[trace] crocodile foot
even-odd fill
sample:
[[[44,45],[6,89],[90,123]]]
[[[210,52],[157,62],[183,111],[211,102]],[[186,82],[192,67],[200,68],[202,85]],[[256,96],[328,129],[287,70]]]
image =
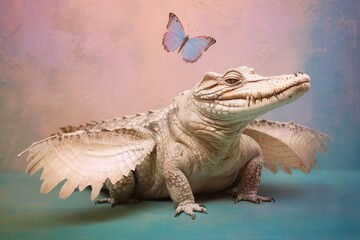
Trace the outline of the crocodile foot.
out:
[[[272,197],[263,197],[256,194],[247,194],[239,193],[232,196],[235,198],[235,203],[237,203],[241,201],[247,201],[252,202],[258,204],[260,204],[262,202],[275,202],[275,199]]]
[[[194,211],[197,212],[201,212],[207,214],[207,212],[205,206],[197,203],[188,203],[180,205],[176,208],[175,217],[182,213],[183,212],[191,216],[194,221],[195,217]]]
[[[99,199],[95,201],[95,204],[100,204],[107,203],[111,204],[111,206],[112,208],[119,204],[124,203],[124,202],[122,201],[117,201],[116,199],[112,198],[101,198],[103,199]],[[128,199],[125,203],[136,203],[139,202],[135,199]]]

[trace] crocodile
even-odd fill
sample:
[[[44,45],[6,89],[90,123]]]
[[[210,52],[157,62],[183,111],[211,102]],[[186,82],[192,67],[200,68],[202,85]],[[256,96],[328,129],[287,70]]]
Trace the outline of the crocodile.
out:
[[[59,194],[60,198],[68,198],[77,188],[81,191],[91,185],[91,199],[97,203],[110,203],[112,207],[122,203],[133,202],[139,199],[160,199],[170,197],[176,206],[175,217],[183,212],[195,219],[195,212],[207,213],[205,206],[195,202],[194,194],[224,191],[233,197],[235,202],[248,201],[255,203],[276,201],[272,196],[258,196],[261,174],[263,166],[275,173],[278,169],[282,169],[287,173],[291,173],[291,169],[298,169],[307,173],[316,165],[316,156],[318,151],[327,152],[326,141],[332,137],[315,130],[290,122],[279,122],[256,118],[273,109],[295,101],[310,89],[310,76],[301,72],[291,74],[266,77],[257,74],[253,68],[243,66],[226,71],[222,74],[211,72],[206,73],[201,81],[192,88],[179,94],[168,107],[139,114],[76,126],[63,127],[58,133],[34,143],[20,154],[28,153],[26,172],[31,175],[43,168],[41,176],[42,184],[40,192],[46,194],[64,180]],[[97,199],[102,188],[109,190],[109,197]]]

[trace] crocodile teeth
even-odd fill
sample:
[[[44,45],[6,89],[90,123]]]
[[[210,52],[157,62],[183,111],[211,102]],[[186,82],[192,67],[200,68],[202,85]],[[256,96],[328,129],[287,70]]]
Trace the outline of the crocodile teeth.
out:
[[[256,98],[253,96],[251,96],[251,99],[252,103],[256,104]]]

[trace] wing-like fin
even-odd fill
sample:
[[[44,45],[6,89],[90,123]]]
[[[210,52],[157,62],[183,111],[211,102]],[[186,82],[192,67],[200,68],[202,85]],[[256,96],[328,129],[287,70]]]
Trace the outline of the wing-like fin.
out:
[[[91,200],[94,201],[96,199],[100,192],[103,185],[103,183],[97,183],[99,184],[94,184],[92,185]]]
[[[65,199],[71,195],[74,191],[78,185],[76,182],[69,180],[67,180],[62,187],[59,194],[60,198]]]
[[[52,176],[50,177],[44,178],[43,182],[41,186],[41,193],[46,194],[55,188],[60,182],[64,180],[64,177],[61,176],[56,173],[52,172]]]
[[[92,187],[91,199],[94,200],[98,195],[104,183],[108,178],[114,184],[135,169],[151,152],[154,148],[156,143],[152,136],[151,131],[144,128],[139,127],[137,128],[122,128],[111,130],[81,130],[74,132],[55,135],[33,144],[19,155],[19,156],[27,152],[29,163],[26,170],[31,175],[44,168],[41,177],[43,181],[41,192],[45,194],[49,192],[61,182],[66,179],[64,184],[60,191],[60,198],[66,198],[71,195],[76,188],[82,190],[88,186]]]
[[[318,151],[326,152],[327,150],[325,143],[326,141],[331,139],[331,137],[327,135],[317,131],[291,122],[287,123],[263,120],[254,120],[246,128],[243,133],[255,139],[260,146],[262,150],[264,158],[264,166],[275,172],[276,172],[280,166],[286,173],[291,174],[291,168],[298,169],[307,173],[311,171],[312,167],[316,165],[316,155]]]

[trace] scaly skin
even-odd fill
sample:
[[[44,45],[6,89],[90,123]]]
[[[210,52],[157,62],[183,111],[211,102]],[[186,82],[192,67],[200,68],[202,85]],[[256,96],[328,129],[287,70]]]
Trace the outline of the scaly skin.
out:
[[[257,196],[260,180],[261,171],[264,161],[262,150],[257,141],[243,133],[249,123],[259,116],[270,110],[296,100],[309,89],[309,77],[303,73],[265,77],[256,74],[253,69],[244,66],[236,69],[231,69],[224,74],[208,73],[204,76],[203,80],[191,90],[181,93],[170,106],[164,109],[122,118],[117,118],[99,123],[95,122],[77,127],[64,127],[59,137],[75,135],[105,131],[111,133],[123,128],[130,129],[135,128],[142,132],[146,132],[146,139],[154,142],[154,147],[127,177],[123,177],[115,183],[107,179],[105,186],[110,192],[110,198],[97,200],[96,203],[109,203],[113,206],[131,199],[142,198],[153,199],[170,197],[177,206],[175,216],[183,212],[195,218],[194,211],[206,213],[205,207],[195,202],[194,194],[205,192],[215,192],[231,188],[236,202],[244,200],[256,203],[273,201],[272,197]],[[56,146],[52,138],[34,144],[28,149],[30,154],[35,145]],[[30,166],[27,171],[33,174],[39,167]],[[40,159],[49,162],[47,155],[43,154]],[[310,130],[317,134],[325,139],[326,135]],[[308,165],[304,164],[298,166],[304,169]],[[304,128],[299,126],[300,133]]]

